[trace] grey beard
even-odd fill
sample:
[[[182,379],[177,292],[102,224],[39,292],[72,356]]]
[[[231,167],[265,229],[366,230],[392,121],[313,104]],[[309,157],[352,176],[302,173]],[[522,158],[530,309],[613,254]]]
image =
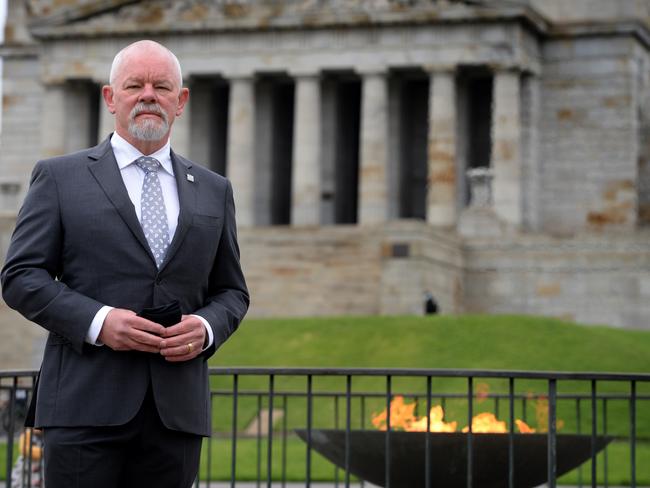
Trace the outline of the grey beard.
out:
[[[135,106],[130,115],[128,128],[129,134],[137,140],[148,141],[159,141],[166,135],[169,129],[167,114],[158,107],[144,104],[140,104]],[[151,111],[160,114],[161,118],[160,122],[155,120],[147,119],[140,122],[136,122],[135,117],[140,113],[146,111]]]
[[[129,133],[137,140],[150,141],[159,141],[164,137],[168,130],[169,126],[166,120],[162,120],[159,124],[157,121],[147,119],[139,123],[134,121],[130,121],[128,129]]]

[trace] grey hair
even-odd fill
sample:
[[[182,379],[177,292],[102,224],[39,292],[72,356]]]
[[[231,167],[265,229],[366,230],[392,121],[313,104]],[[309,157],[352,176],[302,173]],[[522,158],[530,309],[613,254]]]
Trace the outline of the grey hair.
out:
[[[167,53],[174,64],[177,72],[177,78],[179,89],[183,86],[181,65],[178,59],[174,53],[163,45],[151,40],[140,40],[142,41],[137,41],[127,46],[118,52],[114,58],[111,67],[109,77],[109,84],[113,86],[121,65],[131,49],[139,44],[145,44],[154,45],[162,49]]]

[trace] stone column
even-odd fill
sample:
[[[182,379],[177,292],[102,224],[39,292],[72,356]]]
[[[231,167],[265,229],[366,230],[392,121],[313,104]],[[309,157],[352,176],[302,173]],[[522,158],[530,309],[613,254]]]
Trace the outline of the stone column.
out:
[[[65,153],[66,106],[66,94],[65,83],[53,83],[45,85],[45,91],[43,103],[43,111],[42,126],[41,130],[42,136],[43,157],[51,157],[61,155]]]
[[[211,85],[208,81],[200,80],[193,80],[190,86],[190,99],[188,103],[193,108],[189,118],[191,127],[190,134],[190,148],[189,157],[194,161],[199,162],[207,166],[211,166],[210,153],[210,139],[216,135],[211,133],[212,127],[211,121],[212,111],[216,109],[212,97]]]
[[[428,145],[428,175],[427,198],[427,222],[433,225],[449,227],[456,224],[457,214],[457,121],[456,98],[456,87],[455,72],[451,70],[434,72],[430,78]]]
[[[373,224],[385,222],[388,217],[388,131],[388,98],[387,75],[384,71],[363,74],[361,118],[359,194],[359,223],[364,224]]]
[[[184,156],[189,157],[190,151],[190,139],[191,123],[190,104],[188,100],[185,106],[183,112],[180,117],[176,117],[173,123],[173,126],[171,134],[171,145],[175,152]],[[184,80],[184,86],[187,86],[187,80]]]
[[[103,141],[106,137],[115,130],[115,122],[114,115],[110,113],[104,102],[103,97],[100,101],[99,113],[98,134],[98,140],[99,142]]]
[[[318,74],[312,75],[300,75],[296,77],[294,120],[292,194],[291,221],[293,225],[318,225],[320,221],[321,181],[321,119],[320,78]]]
[[[254,110],[254,81],[252,77],[231,79],[229,106],[227,164],[227,172],[233,185],[238,225],[242,227],[251,227],[255,224],[254,215],[254,135],[255,127]]]
[[[492,149],[491,162],[494,172],[493,192],[495,212],[502,220],[511,225],[518,226],[522,223],[522,213],[521,136],[520,77],[519,72],[503,70],[496,73],[494,79],[492,119]]]

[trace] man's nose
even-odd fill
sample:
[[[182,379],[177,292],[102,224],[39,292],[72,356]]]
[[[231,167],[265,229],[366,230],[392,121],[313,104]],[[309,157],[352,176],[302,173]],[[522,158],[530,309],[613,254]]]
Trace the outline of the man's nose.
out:
[[[148,103],[156,101],[156,93],[154,88],[152,84],[146,83],[143,88],[140,94],[139,101]]]

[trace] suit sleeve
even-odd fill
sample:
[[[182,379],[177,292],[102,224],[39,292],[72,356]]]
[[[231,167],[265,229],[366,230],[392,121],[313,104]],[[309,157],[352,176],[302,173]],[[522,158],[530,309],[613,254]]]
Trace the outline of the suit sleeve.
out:
[[[212,346],[205,350],[203,354],[206,358],[212,355],[220,345],[224,343],[237,328],[247,311],[249,304],[249,295],[240,263],[240,253],[237,238],[234,201],[231,183],[227,181],[226,193],[225,197],[224,224],[216,256],[212,266],[209,283],[208,297],[205,306],[194,313],[208,320],[214,334],[214,340]]]
[[[84,341],[90,323],[103,304],[73,290],[58,280],[62,269],[63,231],[56,180],[46,162],[42,161],[35,166],[26,198],[18,215],[16,225],[1,274],[2,292],[5,302],[28,319],[66,339],[78,353],[82,353]]]

